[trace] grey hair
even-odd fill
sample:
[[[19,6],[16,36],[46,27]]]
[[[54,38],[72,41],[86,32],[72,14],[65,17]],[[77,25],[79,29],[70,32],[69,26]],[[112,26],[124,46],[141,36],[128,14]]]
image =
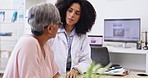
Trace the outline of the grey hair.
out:
[[[58,10],[53,4],[49,3],[42,3],[35,5],[31,7],[28,11],[28,23],[31,27],[31,30],[33,34],[38,36],[42,35],[45,27],[52,24],[56,24],[57,22],[61,22],[60,17],[59,11]]]

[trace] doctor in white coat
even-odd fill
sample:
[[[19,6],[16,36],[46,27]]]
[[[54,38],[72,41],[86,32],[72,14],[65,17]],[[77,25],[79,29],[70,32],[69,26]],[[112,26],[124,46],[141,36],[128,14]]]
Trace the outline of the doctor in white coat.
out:
[[[81,35],[81,37],[80,37],[76,35],[74,35],[73,40],[71,46],[71,69],[73,69],[73,68],[78,70],[79,73],[84,74],[82,73],[86,72],[90,65],[92,61],[91,62],[90,53],[91,51],[90,46],[88,42],[87,35]],[[53,43],[52,47],[54,51],[55,59],[56,62],[59,67],[60,71],[60,74],[65,74],[66,72],[66,66],[68,53],[69,47],[68,49],[68,44],[66,39],[65,34],[59,31],[58,32],[58,33]]]
[[[59,10],[61,17],[62,23],[63,21],[63,26],[59,29],[57,34],[55,38],[51,41],[50,42],[54,53],[55,59],[56,62],[59,67],[60,71],[59,69],[60,74],[66,74],[66,78],[76,78],[76,77],[78,73],[82,74],[88,70],[92,61],[91,58],[91,51],[90,46],[88,40],[88,36],[85,34],[90,31],[95,21],[96,17],[96,12],[94,8],[91,4],[91,3],[86,0],[57,0],[56,5],[56,6]],[[70,72],[67,72],[68,71]]]

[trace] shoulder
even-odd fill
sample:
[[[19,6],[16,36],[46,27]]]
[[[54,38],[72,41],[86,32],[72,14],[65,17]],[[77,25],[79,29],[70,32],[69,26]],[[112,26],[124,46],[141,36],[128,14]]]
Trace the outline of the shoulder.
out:
[[[23,35],[20,39],[27,41],[36,41],[36,39],[31,35]]]
[[[26,57],[27,55],[27,57],[31,55],[33,56],[34,52],[38,52],[38,49],[39,45],[37,39],[36,40],[33,36],[29,35],[25,35],[21,37],[18,42],[14,51],[20,50],[19,51],[19,55],[23,57]]]
[[[88,38],[88,35],[86,34],[82,34],[81,36],[75,35],[81,39],[83,39],[83,40]]]
[[[83,38],[87,38],[89,36],[87,34],[83,34],[81,35]]]
[[[32,35],[23,35],[19,40],[17,43],[17,46],[21,47],[22,45],[22,47],[31,46],[36,46],[34,45],[38,44],[37,38],[36,40]]]

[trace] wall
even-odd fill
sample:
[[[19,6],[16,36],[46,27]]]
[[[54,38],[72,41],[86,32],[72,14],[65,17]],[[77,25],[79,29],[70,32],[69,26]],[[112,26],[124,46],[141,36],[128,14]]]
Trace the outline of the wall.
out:
[[[0,19],[5,19],[4,20],[0,20],[0,32],[9,32],[13,34],[10,36],[0,36],[0,50],[7,50],[12,51],[14,47],[20,36],[22,36],[24,28],[24,16],[23,18],[24,12],[24,0],[0,0],[0,11],[5,12],[4,16],[5,17],[1,18],[2,17],[1,15]],[[14,19],[17,18],[15,19],[17,20],[12,22],[13,18]],[[17,12],[16,17],[15,16],[14,13]]]
[[[148,25],[147,27],[148,23],[147,21],[148,19],[148,11],[146,7],[148,7],[147,2],[148,4],[148,0],[88,0],[92,3],[96,10],[97,14],[96,22],[95,23],[93,27],[91,32],[87,33],[90,34],[96,34],[103,35],[104,33],[104,19],[107,18],[141,18],[141,21],[142,31],[146,31],[147,30],[148,32]],[[57,1],[55,0],[26,0],[26,9],[31,5],[35,4],[39,2],[46,1],[50,2],[54,4]]]
[[[13,0],[0,0],[0,9],[13,9]],[[6,5],[10,5],[8,6],[6,8]]]
[[[33,5],[43,2],[49,2],[54,4],[56,0],[25,0],[26,4],[25,8],[26,12],[28,8]]]
[[[104,19],[107,18],[141,18],[141,23],[142,31],[146,31],[147,30],[148,32],[148,25],[147,27],[148,23],[147,21],[148,19],[148,11],[146,7],[148,7],[147,2],[148,4],[148,0],[89,0],[94,6],[97,12],[97,17],[96,22],[92,30],[89,34],[103,34],[104,26],[103,28],[104,24]]]

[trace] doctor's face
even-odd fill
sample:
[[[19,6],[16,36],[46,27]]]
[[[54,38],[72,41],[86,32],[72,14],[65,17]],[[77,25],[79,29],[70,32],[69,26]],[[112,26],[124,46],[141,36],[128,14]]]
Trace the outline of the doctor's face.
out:
[[[80,8],[81,8],[79,3],[73,3],[68,9],[66,13],[66,22],[68,26],[73,26],[79,21],[80,17],[81,13],[80,15],[81,11]]]

